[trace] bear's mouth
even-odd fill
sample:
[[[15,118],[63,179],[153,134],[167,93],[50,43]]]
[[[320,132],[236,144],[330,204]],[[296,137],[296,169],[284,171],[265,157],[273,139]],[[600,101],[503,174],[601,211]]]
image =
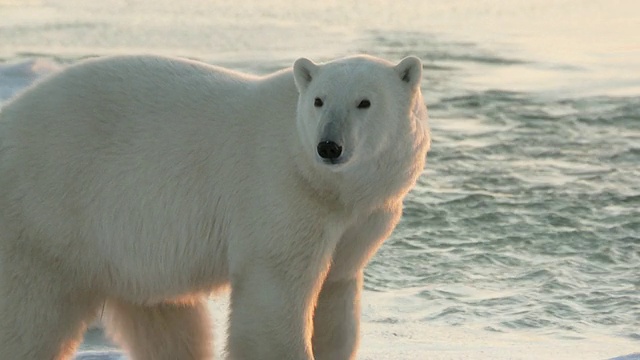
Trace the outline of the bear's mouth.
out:
[[[329,165],[338,165],[344,162],[342,159],[338,158],[339,159],[321,159],[322,163]]]

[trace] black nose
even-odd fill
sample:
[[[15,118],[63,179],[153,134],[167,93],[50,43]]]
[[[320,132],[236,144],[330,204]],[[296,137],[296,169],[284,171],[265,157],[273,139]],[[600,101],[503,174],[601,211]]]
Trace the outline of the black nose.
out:
[[[317,146],[317,152],[320,157],[324,159],[337,159],[341,155],[342,151],[342,147],[336,143],[332,141],[321,141]]]

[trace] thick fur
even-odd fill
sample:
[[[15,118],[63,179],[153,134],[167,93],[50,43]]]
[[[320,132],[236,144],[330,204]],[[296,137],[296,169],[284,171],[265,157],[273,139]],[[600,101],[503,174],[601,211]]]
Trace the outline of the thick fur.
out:
[[[235,360],[337,360],[354,358],[358,339],[359,305],[363,267],[400,218],[403,198],[421,173],[429,145],[425,106],[420,92],[421,62],[412,56],[395,65],[374,57],[360,56],[319,64],[301,58],[292,67],[262,78],[190,61],[148,56],[127,56],[84,61],[44,80],[8,103],[0,114],[0,359],[70,359],[86,326],[106,302],[109,331],[134,360],[199,360],[212,358],[210,327],[203,303],[207,293],[230,284],[232,290],[228,356]],[[343,151],[331,163],[317,155],[317,144],[327,140],[336,141]],[[319,96],[324,105],[313,105]],[[371,106],[360,105],[365,98]]]

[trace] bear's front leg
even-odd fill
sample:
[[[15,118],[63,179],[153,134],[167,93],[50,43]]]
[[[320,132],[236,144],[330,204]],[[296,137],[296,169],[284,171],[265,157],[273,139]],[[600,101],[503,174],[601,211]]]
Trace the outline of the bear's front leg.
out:
[[[252,269],[232,277],[231,308],[228,349],[229,360],[314,360],[311,347],[312,319],[313,307],[321,281],[321,271],[309,271],[305,269],[287,270],[280,268],[277,264],[258,263],[250,265]],[[301,272],[297,277],[290,271]],[[315,268],[312,264],[308,268]]]
[[[359,335],[360,309],[360,297],[363,281],[363,268],[374,253],[395,227],[401,215],[402,207],[399,203],[392,206],[388,206],[377,210],[349,228],[342,237],[335,250],[330,271],[324,282],[317,303],[314,316],[313,349],[315,360],[346,360],[355,359]]]
[[[347,279],[335,281],[325,281],[318,299],[314,317],[313,350],[315,360],[346,360],[355,358],[356,349],[358,340],[360,308],[360,293],[362,285],[362,275],[352,279]]]

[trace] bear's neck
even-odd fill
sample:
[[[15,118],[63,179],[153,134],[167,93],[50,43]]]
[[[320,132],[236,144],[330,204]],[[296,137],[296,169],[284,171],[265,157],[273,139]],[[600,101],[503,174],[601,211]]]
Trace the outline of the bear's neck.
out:
[[[332,210],[344,210],[348,205],[343,198],[341,192],[340,183],[343,181],[340,174],[331,173],[327,171],[323,171],[314,164],[315,159],[310,159],[302,149],[300,144],[300,149],[296,151],[293,173],[292,175],[301,191],[304,194],[320,205]]]

